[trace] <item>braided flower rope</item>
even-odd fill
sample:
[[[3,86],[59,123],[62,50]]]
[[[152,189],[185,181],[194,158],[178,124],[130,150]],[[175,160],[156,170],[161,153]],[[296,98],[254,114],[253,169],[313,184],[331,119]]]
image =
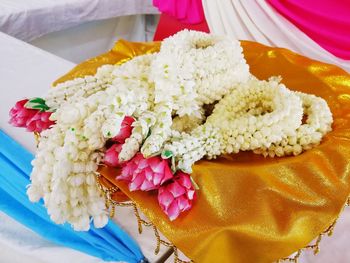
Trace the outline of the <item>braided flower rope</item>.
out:
[[[295,134],[287,137],[278,143],[274,143],[269,147],[262,147],[254,151],[256,153],[272,157],[276,156],[280,157],[286,155],[298,155],[303,151],[308,150],[320,144],[322,137],[331,130],[332,115],[325,100],[313,95],[299,92],[294,93],[301,99],[303,106],[303,111],[305,118],[305,122],[297,129]]]
[[[161,150],[163,144],[169,137],[171,133],[172,116],[175,112],[179,119],[186,121],[190,118],[193,125],[204,120],[203,111],[203,105],[213,103],[219,100],[238,84],[244,83],[250,78],[249,67],[244,58],[242,52],[242,48],[238,42],[226,37],[215,36],[199,32],[184,30],[171,37],[165,39],[162,43],[160,51],[152,63],[152,67],[150,79],[154,81],[155,87],[155,104],[154,111],[157,116],[157,121],[152,130],[152,132],[145,142],[141,149],[142,154],[147,157],[152,155]]]
[[[171,151],[177,160],[179,169],[190,172],[193,164],[205,156],[210,159],[222,154],[238,153],[239,151],[256,150],[262,148],[268,149],[274,143],[278,143],[285,137],[289,135],[293,136],[297,128],[301,125],[302,115],[302,103],[298,96],[293,92],[280,83],[278,78],[272,78],[268,81],[260,81],[253,77],[247,83],[237,87],[216,104],[212,113],[207,119],[205,123],[194,130],[189,134],[183,133],[177,136],[173,136],[172,140],[165,146],[165,150]]]

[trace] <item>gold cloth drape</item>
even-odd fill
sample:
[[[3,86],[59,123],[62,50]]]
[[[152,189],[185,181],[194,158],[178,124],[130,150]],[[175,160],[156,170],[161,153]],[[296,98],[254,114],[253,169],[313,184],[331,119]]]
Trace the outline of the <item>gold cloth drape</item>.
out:
[[[156,194],[148,192],[129,192],[125,183],[115,180],[118,170],[104,167],[100,169],[101,175],[117,186],[131,199],[136,202],[145,215],[150,219],[165,236],[190,258],[199,263],[226,262],[242,262],[246,263],[271,262],[287,256],[308,244],[336,220],[346,201],[350,191],[350,75],[337,67],[312,60],[294,53],[285,49],[268,47],[254,42],[241,41],[245,57],[253,74],[262,80],[274,75],[283,76],[283,82],[291,89],[317,95],[327,100],[334,117],[333,131],[324,138],[321,145],[296,157],[267,158],[248,152],[222,157],[214,161],[203,160],[194,166],[193,177],[200,187],[197,199],[192,209],[171,223],[161,210],[157,202]],[[94,73],[97,67],[106,63],[121,63],[138,54],[153,52],[159,50],[159,43],[131,43],[121,40],[110,52],[81,64],[58,81]]]

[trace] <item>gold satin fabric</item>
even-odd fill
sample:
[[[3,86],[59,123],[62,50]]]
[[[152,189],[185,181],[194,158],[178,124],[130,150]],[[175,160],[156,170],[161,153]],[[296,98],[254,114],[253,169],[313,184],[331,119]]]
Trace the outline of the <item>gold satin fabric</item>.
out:
[[[333,131],[324,138],[321,145],[296,157],[267,158],[248,152],[222,157],[214,161],[203,160],[194,166],[193,177],[200,187],[197,199],[192,209],[171,223],[158,206],[156,193],[138,191],[129,192],[125,183],[114,179],[119,170],[101,167],[100,171],[104,179],[117,186],[130,198],[135,201],[144,213],[168,239],[190,258],[199,263],[228,262],[256,263],[263,262],[271,262],[287,256],[308,244],[336,220],[343,207],[350,192],[350,75],[337,67],[312,60],[294,53],[285,49],[268,47],[254,42],[242,41],[245,57],[253,74],[261,79],[266,79],[273,75],[281,75],[287,87],[322,97],[327,100],[334,117]],[[106,62],[119,63],[137,54],[157,51],[160,44],[134,44],[123,41],[118,43],[112,51],[79,66],[60,80],[65,80],[88,72],[93,73],[96,68]]]

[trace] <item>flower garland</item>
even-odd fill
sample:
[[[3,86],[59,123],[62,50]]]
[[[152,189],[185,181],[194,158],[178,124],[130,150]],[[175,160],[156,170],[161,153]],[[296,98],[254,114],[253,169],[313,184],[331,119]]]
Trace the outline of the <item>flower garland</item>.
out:
[[[237,153],[241,151],[253,150],[262,147],[269,147],[273,143],[281,141],[284,137],[295,134],[295,131],[301,124],[303,114],[301,101],[298,96],[286,88],[283,84],[279,84],[278,79],[273,78],[268,81],[262,81],[252,78],[249,82],[238,87],[220,101],[215,107],[212,115],[208,117],[207,122],[216,127],[220,128],[222,137],[222,149],[221,154]]]
[[[252,150],[256,153],[271,157],[289,155],[297,155],[318,145],[325,134],[331,131],[332,115],[327,104],[323,99],[316,96],[288,90],[283,84],[279,84],[280,78],[272,78],[268,81],[262,81],[252,78],[249,82],[238,87],[216,104],[212,114],[207,119],[206,123],[200,126],[190,133],[174,133],[169,143],[164,146],[164,151],[169,151],[173,155],[180,170],[191,173],[193,164],[204,157],[211,159],[219,155],[235,153],[242,151]],[[307,116],[306,123],[302,125],[302,117]]]
[[[202,105],[214,103],[219,100],[226,94],[237,84],[246,82],[250,75],[248,66],[242,54],[242,49],[239,42],[229,38],[214,36],[200,32],[184,30],[169,38],[164,40],[162,43],[160,52],[152,63],[152,69],[150,77],[155,82],[155,102],[157,105],[154,110],[157,115],[157,121],[152,133],[145,143],[141,151],[145,156],[150,156],[160,151],[163,144],[170,136],[172,121],[172,114],[176,114],[180,117],[198,119],[196,122],[200,122],[204,120]]]
[[[68,222],[77,230],[89,230],[91,219],[96,227],[103,227],[108,220],[104,199],[98,188],[96,178],[98,166],[102,163],[108,166],[121,168],[121,174],[116,178],[128,182],[130,191],[151,191],[157,194],[160,207],[171,221],[191,208],[196,198],[197,186],[190,176],[193,164],[204,157],[211,159],[223,154],[230,154],[249,150],[271,157],[298,154],[319,144],[325,134],[331,130],[332,115],[326,102],[316,96],[290,91],[276,77],[261,81],[250,75],[239,42],[198,32],[183,31],[163,42],[159,53],[137,57],[119,66],[107,65],[100,67],[95,75],[68,81],[51,90],[45,99],[20,100],[10,112],[10,121],[14,126],[27,128],[27,130],[42,133],[36,157],[33,161],[32,182],[27,192],[31,202],[43,199],[52,220],[58,223]]]
[[[107,88],[107,86],[111,84],[113,80],[113,76],[111,74],[115,67],[111,65],[104,65],[99,68],[94,76],[86,76],[83,78],[78,78],[64,82],[59,84],[53,89],[49,91],[46,97],[46,103],[51,109],[55,109],[61,107],[65,102],[69,101],[71,102],[80,100],[81,97],[87,97],[99,91]]]
[[[254,153],[261,154],[272,157],[276,156],[281,157],[287,155],[298,155],[304,151],[315,147],[320,144],[323,136],[331,130],[331,125],[333,121],[332,114],[325,100],[316,96],[299,92],[294,93],[302,100],[303,106],[304,117],[306,116],[305,123],[299,127],[294,135],[289,135],[278,143],[274,143],[268,147],[264,147],[254,150]]]
[[[10,119],[9,123],[15,127],[21,127],[26,128],[27,131],[31,132],[35,132],[39,133],[51,127],[55,123],[49,119],[52,113],[44,100],[40,98],[34,98],[30,100],[26,99],[17,102],[14,107],[10,110],[9,115],[10,115]]]
[[[149,134],[150,128],[151,127],[155,124],[156,118],[155,120],[155,115],[153,112],[149,111],[144,111],[140,116],[137,121],[133,123],[133,127],[132,132],[130,137],[126,139],[125,143],[122,147],[119,157],[119,162],[124,162],[129,160],[136,155],[137,152],[139,151],[143,141],[147,136]]]
[[[169,154],[174,160],[176,168],[183,171],[187,173],[191,173],[193,164],[197,161],[201,159],[205,156],[209,159],[216,158],[221,152],[221,148],[222,135],[219,128],[217,128],[208,123],[200,126],[194,130],[189,134],[182,132],[184,133],[173,132],[172,136],[168,143],[164,145],[163,155]]]
[[[260,81],[255,78],[251,78],[246,84],[237,87],[216,104],[212,113],[207,119],[206,123],[194,130],[191,135],[188,134],[182,135],[180,142],[175,136],[170,145],[166,145],[165,149],[171,151],[175,156],[178,163],[178,168],[191,173],[191,166],[197,161],[206,156],[210,159],[222,154],[238,153],[240,151],[254,150],[263,147],[269,147],[273,143],[278,142],[290,135],[294,135],[297,128],[301,125],[302,115],[301,101],[298,96],[286,88],[283,84],[279,84],[277,78],[272,78],[268,81]]]
[[[67,222],[71,223],[75,230],[88,230],[90,226],[90,218],[92,218],[96,227],[102,227],[107,223],[108,219],[103,199],[96,185],[96,172],[103,155],[103,149],[107,140],[118,135],[125,115],[137,114],[149,108],[149,94],[152,94],[152,86],[144,76],[148,74],[149,64],[154,55],[145,55],[137,58],[118,67],[114,67],[107,82],[111,83],[105,90],[101,90],[89,96],[81,96],[79,100],[68,99],[52,114],[51,119],[57,123],[53,128],[42,133],[31,177],[32,183],[28,190],[28,195],[32,201],[38,201],[38,198],[43,197],[49,213],[53,221],[60,223]],[[50,162],[45,159],[49,158]],[[61,94],[61,90],[57,92]]]

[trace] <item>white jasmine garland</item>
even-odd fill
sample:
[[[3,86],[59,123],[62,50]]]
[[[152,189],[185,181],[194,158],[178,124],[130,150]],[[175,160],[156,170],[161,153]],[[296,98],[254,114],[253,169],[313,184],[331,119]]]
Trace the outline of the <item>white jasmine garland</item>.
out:
[[[201,32],[184,30],[171,37],[165,39],[162,43],[160,52],[152,64],[151,78],[155,81],[155,103],[172,101],[174,108],[179,116],[190,115],[201,115],[198,111],[203,104],[210,104],[226,95],[234,84],[246,82],[250,75],[248,66],[243,56],[241,47],[238,41],[225,37],[215,36]]]
[[[162,103],[155,106],[154,110],[156,113],[156,118],[155,125],[151,129],[151,134],[146,140],[143,145],[141,149],[142,154],[146,157],[149,157],[160,152],[164,142],[167,140],[171,133],[171,127],[172,119],[171,115],[172,109],[168,106]]]
[[[222,138],[222,154],[229,153],[237,153],[240,151],[252,150],[263,147],[269,147],[273,143],[279,142],[284,138],[290,135],[294,135],[296,130],[301,124],[303,112],[300,98],[282,84],[279,84],[278,80],[273,78],[268,81],[260,81],[253,77],[249,82],[238,87],[216,104],[212,114],[207,119],[207,123],[220,129]]]
[[[152,68],[150,78],[155,82],[155,99],[157,118],[156,126],[143,147],[142,153],[148,156],[152,155],[158,152],[164,142],[169,137],[172,121],[172,114],[176,114],[180,117],[188,116],[192,120],[197,119],[194,123],[199,123],[204,119],[203,110],[203,105],[212,103],[219,100],[233,88],[236,84],[246,82],[250,76],[249,72],[249,68],[243,56],[240,44],[237,40],[233,40],[227,37],[219,37],[200,32],[184,30],[171,37],[165,39],[162,43],[160,51],[152,63]],[[159,132],[160,124],[163,131]],[[165,111],[164,108],[170,108]]]
[[[283,84],[279,84],[279,79],[273,77],[268,81],[260,81],[254,77],[246,84],[238,86],[216,104],[212,113],[207,119],[206,123],[198,127],[190,134],[182,134],[180,140],[174,136],[171,140],[170,144],[165,145],[165,150],[171,151],[174,155],[176,159],[178,168],[186,172],[190,172],[192,164],[206,156],[210,159],[222,154],[238,153],[240,151],[254,150],[263,146],[268,148],[272,143],[281,141],[289,135],[294,135],[297,128],[301,125],[302,115],[301,101],[298,96],[286,88]]]
[[[111,73],[115,66],[111,65],[104,65],[99,68],[94,76],[89,75],[82,78],[78,78],[61,83],[57,84],[54,88],[49,91],[46,97],[46,103],[50,108],[55,109],[63,105],[66,101],[78,100],[82,97],[87,97],[101,90],[106,89],[108,85],[112,83],[113,77]]]
[[[306,119],[305,123],[298,128],[293,136],[288,136],[278,143],[274,143],[269,147],[263,147],[254,151],[256,153],[272,157],[277,156],[279,157],[287,155],[297,155],[304,151],[312,148],[320,144],[322,137],[332,129],[331,125],[333,121],[332,114],[325,100],[319,97],[312,95],[299,92],[294,93],[299,96],[303,104],[304,115]]]
[[[180,133],[174,131],[169,142],[165,144],[163,152],[170,151],[175,159],[176,164],[177,168],[187,173],[192,173],[192,165],[197,161],[205,157],[209,159],[216,158],[221,152],[221,135],[219,129],[209,124],[205,124],[207,125],[202,125],[193,130],[190,134],[184,132]]]
[[[58,223],[69,222],[77,231],[85,231],[90,229],[90,218],[96,227],[102,227],[108,222],[108,216],[105,207],[104,199],[97,187],[95,173],[102,157],[100,152],[103,148],[107,139],[118,133],[120,124],[125,115],[140,114],[152,106],[153,87],[146,77],[153,55],[146,55],[137,58],[120,66],[116,67],[110,73],[111,77],[108,86],[90,94],[81,92],[79,99],[72,96],[61,105],[52,115],[52,119],[56,121],[56,125],[50,129],[43,132],[36,157],[33,163],[33,171],[31,177],[32,183],[28,190],[28,195],[33,202],[42,197],[52,220]],[[61,90],[56,90],[59,95]]]
[[[31,201],[37,201],[42,197],[52,220],[60,224],[67,221],[71,223],[75,230],[88,230],[90,226],[90,217],[92,217],[96,226],[100,222],[108,220],[108,216],[104,209],[90,213],[93,208],[98,204],[104,204],[104,200],[97,188],[95,178],[91,183],[91,178],[87,176],[91,171],[95,170],[100,159],[98,154],[86,155],[77,155],[74,144],[77,142],[71,132],[66,132],[66,135],[57,125],[49,130],[42,132],[37,155],[33,163],[33,169],[31,177],[32,183],[27,192]],[[85,194],[88,183],[90,178],[89,195]],[[82,171],[85,176],[80,176]],[[93,195],[93,203],[91,198]]]
[[[119,156],[121,162],[129,160],[139,151],[146,157],[162,153],[166,156],[171,156],[177,169],[190,173],[194,163],[204,157],[211,159],[220,155],[252,150],[257,153],[271,156],[296,155],[319,144],[323,136],[331,130],[332,116],[327,104],[324,100],[315,96],[289,90],[276,78],[272,78],[268,81],[261,81],[250,75],[239,42],[198,32],[184,31],[162,42],[161,53],[136,57],[120,66],[108,65],[100,67],[95,75],[68,81],[59,85],[50,91],[45,103],[55,111],[50,118],[57,122],[53,127],[42,132],[31,176],[31,184],[27,192],[30,200],[34,202],[42,198],[52,220],[58,223],[69,222],[75,230],[89,230],[91,219],[96,227],[103,227],[108,221],[104,200],[97,186],[96,177],[98,165],[102,160],[106,142],[119,133],[124,116],[132,116],[135,120],[130,138],[126,139]],[[212,113],[206,118],[205,106],[215,104]],[[301,123],[303,115],[307,116],[305,123]]]
[[[127,139],[126,140],[122,147],[122,149],[120,153],[119,154],[119,160],[120,162],[124,162],[129,160],[139,151],[143,141],[147,136],[149,133],[151,125],[152,126],[155,124],[156,118],[154,113],[150,111],[145,111],[145,112],[141,114],[137,121],[136,121],[132,124],[133,128],[131,136]]]

